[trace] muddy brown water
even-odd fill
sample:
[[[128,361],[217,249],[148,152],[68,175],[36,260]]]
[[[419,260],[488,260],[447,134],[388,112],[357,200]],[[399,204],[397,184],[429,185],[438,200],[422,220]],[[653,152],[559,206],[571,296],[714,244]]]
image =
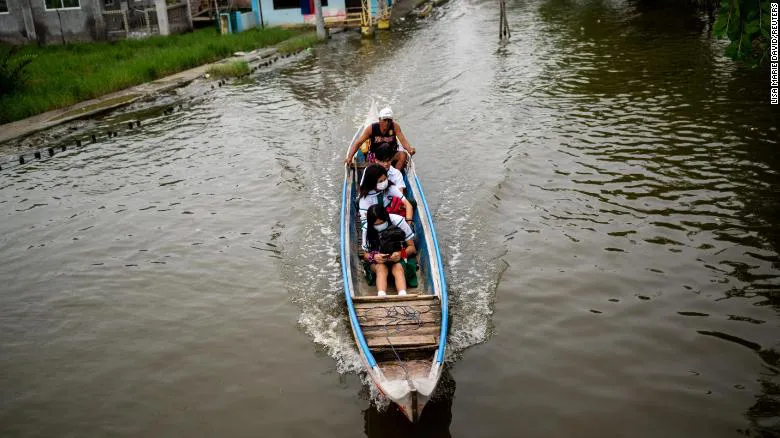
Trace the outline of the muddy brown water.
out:
[[[510,43],[498,45],[498,7],[487,1],[453,0],[423,22],[409,21],[369,41],[343,35],[308,55],[240,83],[206,92],[171,114],[159,114],[120,136],[0,171],[0,436],[19,437],[152,436],[390,436],[548,437],[771,436],[778,433],[780,326],[778,112],[768,106],[767,75],[738,69],[721,55],[724,43],[710,39],[705,18],[670,5],[637,1],[509,2]],[[439,233],[451,295],[450,365],[439,400],[427,408],[422,424],[412,428],[395,409],[374,406],[371,391],[363,384],[341,294],[337,225],[344,147],[373,100],[391,105],[418,154],[416,162]]]

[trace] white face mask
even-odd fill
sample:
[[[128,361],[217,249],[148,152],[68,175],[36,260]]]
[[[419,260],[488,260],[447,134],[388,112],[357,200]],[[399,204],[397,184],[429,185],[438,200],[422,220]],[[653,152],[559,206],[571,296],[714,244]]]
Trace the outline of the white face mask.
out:
[[[377,191],[384,191],[388,186],[388,182],[389,181],[385,180],[381,182],[378,182],[376,187]]]
[[[389,224],[389,222],[385,222],[383,223],[378,225],[374,225],[374,229],[379,232],[383,231],[388,228]]]

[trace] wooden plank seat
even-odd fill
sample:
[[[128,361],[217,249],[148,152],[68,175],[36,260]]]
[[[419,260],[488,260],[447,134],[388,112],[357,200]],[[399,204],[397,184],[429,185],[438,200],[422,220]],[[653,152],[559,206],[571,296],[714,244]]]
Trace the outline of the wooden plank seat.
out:
[[[438,324],[441,320],[441,309],[433,306],[418,307],[416,306],[401,306],[399,307],[381,307],[356,309],[356,314],[361,327],[366,328],[378,326],[384,326],[391,327],[401,325],[414,325],[421,326],[427,324]]]
[[[410,325],[378,326],[368,326],[364,328],[363,333],[366,338],[385,336],[389,333],[391,334],[404,335],[402,334],[427,335],[438,336],[440,332],[440,326],[437,324],[424,323],[423,325]]]
[[[358,320],[369,348],[373,351],[394,350],[398,353],[435,349],[438,345],[441,322],[441,306],[439,298],[433,295],[399,296],[374,297],[353,301]]]
[[[370,349],[406,348],[413,347],[416,349],[425,348],[425,349],[436,348],[438,344],[438,337],[429,335],[410,335],[406,336],[379,336],[366,339],[367,343]]]
[[[388,295],[384,296],[370,295],[356,296],[351,299],[356,303],[361,302],[367,302],[390,301],[401,301],[428,300],[436,296],[430,295],[408,294],[404,296],[398,295]]]
[[[441,319],[441,312],[431,312],[419,314],[409,314],[403,311],[401,312],[389,312],[385,314],[380,314],[372,315],[373,312],[358,313],[358,317],[362,327],[366,328],[371,327],[386,327],[391,331],[410,331],[415,329],[412,327],[403,327],[406,326],[422,326],[428,324],[438,324]]]
[[[412,302],[417,301],[426,301],[435,302],[438,304],[439,300],[438,296],[430,294],[423,294],[411,293],[404,296],[394,295],[387,295],[383,297],[379,297],[375,295],[367,296],[362,295],[353,297],[353,300],[361,301],[369,297],[371,298],[367,301],[359,303],[363,306],[367,306],[371,307],[373,304],[386,302],[386,305],[396,305],[395,301],[408,301]],[[420,304],[419,302],[414,304]]]

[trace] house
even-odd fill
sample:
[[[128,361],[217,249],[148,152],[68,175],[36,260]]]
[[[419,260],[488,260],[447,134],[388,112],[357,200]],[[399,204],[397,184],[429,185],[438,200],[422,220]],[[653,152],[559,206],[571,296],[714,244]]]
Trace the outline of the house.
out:
[[[278,25],[301,24],[305,23],[314,24],[315,20],[313,0],[260,0],[262,20],[265,24],[273,26]],[[327,21],[334,19],[344,20],[349,13],[361,13],[361,0],[321,0],[323,15]],[[376,17],[380,10],[378,0],[369,0],[372,16]],[[386,4],[391,5],[391,0],[385,0]]]
[[[108,0],[0,0],[0,41],[15,44],[31,41],[37,41],[42,44],[55,42],[64,43],[78,41],[89,41],[99,39],[105,34],[105,25],[102,14],[102,2]]]
[[[241,0],[230,0],[230,7],[219,10],[219,27],[223,33],[235,33],[263,25],[268,26],[279,26],[308,24],[315,25],[315,15],[314,0],[249,0],[250,7],[238,7],[236,2]],[[361,17],[364,1],[367,11],[374,20],[382,19],[388,20],[393,0],[320,0],[326,26],[334,27],[353,28],[361,27]],[[193,8],[196,15],[202,15],[208,12],[210,18],[212,11]],[[193,19],[200,21],[207,18],[197,17]]]
[[[193,15],[198,19],[213,20],[216,16],[210,11],[213,0],[182,0],[177,3],[167,4],[165,0],[0,0],[0,42],[18,44],[33,41],[41,44],[78,42],[174,33],[192,29]],[[254,27],[261,23],[272,26],[315,23],[313,0],[229,0],[230,9],[251,10],[250,12],[239,13],[239,31]],[[345,21],[349,14],[361,14],[361,0],[321,0],[326,21]],[[379,13],[379,2],[390,4],[390,0],[367,0],[372,14],[375,18]],[[157,14],[165,10],[165,20],[159,20]],[[209,17],[196,17],[205,13]],[[225,0],[217,0],[218,4]]]
[[[41,44],[79,42],[143,36],[154,34],[166,34],[182,32],[193,28],[187,0],[179,3],[168,4],[163,0],[0,0],[0,42],[15,44],[35,41]],[[163,13],[163,20],[158,20],[158,11]]]

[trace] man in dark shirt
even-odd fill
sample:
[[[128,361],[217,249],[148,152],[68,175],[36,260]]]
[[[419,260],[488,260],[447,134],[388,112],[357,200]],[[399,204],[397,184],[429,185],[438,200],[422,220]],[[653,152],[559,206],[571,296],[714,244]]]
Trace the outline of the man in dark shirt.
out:
[[[388,107],[381,110],[379,114],[379,122],[367,126],[358,138],[351,146],[345,160],[346,165],[350,163],[360,145],[367,140],[370,140],[369,153],[372,158],[380,144],[388,143],[395,147],[397,152],[393,161],[396,169],[401,170],[405,168],[407,159],[405,151],[412,155],[416,153],[415,148],[411,147],[408,141],[403,133],[399,124],[393,120],[393,114],[391,109]]]

